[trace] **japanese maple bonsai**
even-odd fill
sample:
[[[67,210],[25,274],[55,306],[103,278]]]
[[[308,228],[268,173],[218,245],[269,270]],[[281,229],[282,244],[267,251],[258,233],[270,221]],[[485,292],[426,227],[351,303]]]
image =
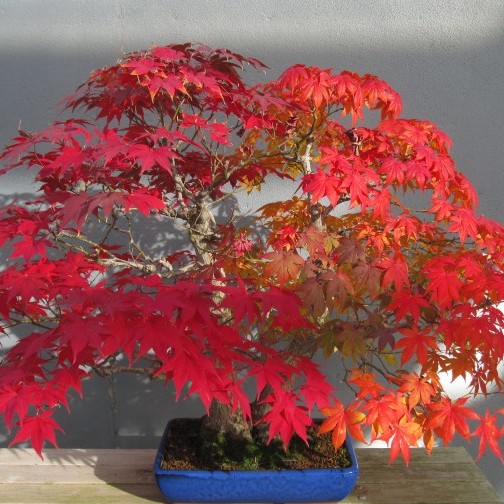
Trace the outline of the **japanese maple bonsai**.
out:
[[[503,383],[498,371],[504,357],[503,314],[497,305],[504,300],[504,227],[475,213],[477,193],[449,156],[450,138],[429,121],[400,118],[401,100],[397,92],[377,77],[295,64],[267,84],[248,86],[242,78],[244,68],[264,69],[258,60],[198,45],[178,44],[129,54],[113,66],[96,71],[64,104],[70,116],[35,134],[22,131],[2,153],[3,172],[30,169],[39,191],[32,201],[13,201],[0,210],[0,243],[10,256],[0,273],[1,340],[6,351],[0,366],[0,410],[8,428],[15,430],[12,443],[28,440],[40,455],[45,440],[55,444],[58,425],[51,415],[90,376],[129,372],[173,382],[177,394],[197,394],[208,412],[204,429],[249,437],[252,425],[263,426],[266,442],[279,438],[286,447],[295,435],[305,440],[314,414],[327,417],[319,431],[331,432],[335,448],[342,444],[348,432],[357,439],[389,441],[392,459],[401,454],[408,462],[409,448],[422,441],[430,451],[437,437],[449,444],[455,433],[480,439],[480,456],[487,446],[502,460],[497,410],[479,416],[466,401],[470,396],[502,393]],[[268,203],[251,215],[240,216],[235,193],[293,187],[285,200]],[[355,391],[355,399],[345,405],[314,359],[321,353],[344,370],[344,381]],[[467,395],[451,399],[443,388],[441,375],[467,380]],[[255,386],[255,398],[246,394],[248,382]]]

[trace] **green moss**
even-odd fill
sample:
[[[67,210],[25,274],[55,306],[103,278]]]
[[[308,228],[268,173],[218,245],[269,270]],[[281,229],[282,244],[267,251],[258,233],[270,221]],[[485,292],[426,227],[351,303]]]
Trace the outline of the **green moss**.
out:
[[[268,446],[256,441],[248,442],[243,439],[229,438],[222,434],[218,434],[203,443],[200,437],[200,431],[201,419],[179,419],[174,421],[167,442],[163,468],[168,469],[238,470],[288,469],[347,467],[351,464],[346,447],[334,450],[329,435],[318,436],[315,428],[308,431],[309,447],[300,438],[294,438],[286,452],[279,440],[273,440]]]

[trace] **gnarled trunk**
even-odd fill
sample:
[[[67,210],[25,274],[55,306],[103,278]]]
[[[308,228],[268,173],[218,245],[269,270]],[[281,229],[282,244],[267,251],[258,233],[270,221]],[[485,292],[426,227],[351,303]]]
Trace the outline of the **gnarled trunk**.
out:
[[[206,438],[213,435],[222,434],[237,439],[251,440],[251,426],[244,418],[240,411],[233,413],[231,407],[215,400],[211,404],[209,413],[204,419],[202,423],[202,437]]]
[[[203,420],[201,428],[201,436],[204,444],[212,444],[216,438],[220,435],[236,439],[242,439],[249,442],[252,438],[250,424],[246,422],[242,414],[238,411],[232,414],[232,408],[213,399],[208,415]],[[207,203],[202,199],[198,199],[195,206],[192,210],[189,222],[190,227],[189,234],[192,243],[195,249],[197,257],[199,263],[205,265],[211,265],[213,261],[212,244],[217,235],[217,226],[213,215]],[[216,302],[219,303],[218,293],[214,293],[217,297]]]

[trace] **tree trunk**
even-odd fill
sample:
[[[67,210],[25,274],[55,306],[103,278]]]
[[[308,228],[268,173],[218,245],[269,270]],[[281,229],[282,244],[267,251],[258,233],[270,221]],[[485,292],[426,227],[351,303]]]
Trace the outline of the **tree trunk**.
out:
[[[233,414],[230,407],[214,400],[211,405],[209,414],[202,419],[200,430],[200,437],[199,456],[206,464],[215,464],[217,467],[226,461],[243,461],[253,446],[252,440],[251,427],[244,419],[242,414],[238,411]]]
[[[211,442],[219,435],[223,435],[236,439],[251,440],[251,429],[240,412],[232,413],[232,408],[213,399],[210,408],[209,413],[203,420],[201,430],[201,435],[204,443]],[[201,199],[197,201],[196,209],[192,211],[193,218],[190,224],[190,238],[196,252],[199,263],[203,265],[211,265],[214,260],[212,250],[212,242],[217,235],[217,226],[213,214],[205,201]],[[217,305],[220,300],[220,296],[217,292],[214,294]]]
[[[204,419],[202,423],[202,437],[206,437],[213,436],[217,434],[223,434],[233,438],[251,440],[251,425],[245,421],[240,411],[238,411],[233,414],[230,406],[224,404],[214,400],[211,405],[209,413]]]

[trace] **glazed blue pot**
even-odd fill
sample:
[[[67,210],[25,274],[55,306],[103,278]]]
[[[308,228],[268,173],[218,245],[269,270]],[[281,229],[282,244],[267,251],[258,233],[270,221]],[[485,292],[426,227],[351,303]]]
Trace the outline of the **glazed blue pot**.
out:
[[[343,499],[351,492],[357,481],[359,468],[351,442],[347,437],[346,444],[351,460],[351,467],[339,469],[275,470],[242,471],[170,470],[161,469],[166,440],[170,427],[170,421],[166,428],[155,459],[154,470],[158,487],[168,502],[235,503],[274,503],[297,502],[337,502]]]

